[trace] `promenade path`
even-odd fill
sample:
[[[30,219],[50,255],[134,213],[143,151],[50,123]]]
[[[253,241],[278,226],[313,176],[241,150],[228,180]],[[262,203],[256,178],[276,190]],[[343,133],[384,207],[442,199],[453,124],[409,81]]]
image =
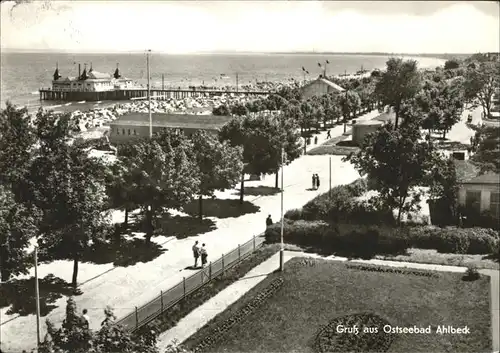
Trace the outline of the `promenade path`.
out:
[[[209,259],[215,259],[235,248],[265,230],[265,219],[270,213],[274,221],[278,221],[280,216],[280,194],[264,196],[245,196],[245,200],[260,208],[259,212],[246,214],[236,218],[212,218],[218,228],[213,231],[182,239],[170,236],[159,236],[152,239],[166,250],[163,254],[151,261],[126,267],[115,267],[111,264],[98,265],[90,263],[80,263],[79,268],[79,283],[83,294],[74,298],[79,310],[88,309],[91,329],[98,329],[104,317],[104,308],[109,305],[113,308],[116,316],[120,318],[132,312],[136,306],[141,306],[159,295],[161,290],[166,290],[194,272],[185,268],[193,264],[191,246],[195,240],[206,243]],[[327,156],[311,156],[305,155],[284,168],[284,206],[285,212],[290,209],[299,208],[317,195],[328,190],[329,161]],[[5,352],[20,352],[24,349],[28,350],[36,346],[36,324],[35,315],[31,314],[26,316],[7,315],[8,306],[0,309],[1,349]],[[341,162],[342,156],[332,156],[332,186],[349,183],[360,176],[350,163]],[[40,264],[39,279],[51,273],[67,281],[71,281],[72,261],[56,261],[49,264]],[[64,317],[67,297],[63,296],[52,304],[57,307],[42,319],[42,338],[46,331],[45,319],[48,318],[59,327]],[[274,187],[275,175],[268,175],[261,180],[245,182],[245,187],[254,187],[261,186]],[[234,189],[216,194],[219,199],[239,199],[238,190]],[[309,191],[312,173],[317,173],[320,177],[321,183],[318,191]],[[378,115],[378,111],[372,111],[357,119],[359,121],[372,119]],[[331,129],[331,137],[343,134],[343,125]],[[326,141],[326,131],[317,135],[319,143]],[[35,275],[32,268],[27,277]]]
[[[190,313],[178,322],[176,326],[160,335],[158,345],[160,352],[175,340],[180,343],[184,342],[197,331],[235,302],[274,271],[279,268],[279,252],[250,271],[242,278],[229,286]],[[295,257],[310,257],[339,261],[348,261],[352,263],[367,263],[384,266],[413,268],[418,269],[448,272],[457,272],[462,273],[466,271],[466,267],[448,266],[381,260],[349,260],[344,257],[329,256],[325,257],[315,254],[291,251],[285,251],[285,263]],[[492,339],[494,353],[500,349],[499,329],[499,272],[494,270],[479,270],[481,274],[490,276],[491,290],[491,301],[490,305],[491,311]]]

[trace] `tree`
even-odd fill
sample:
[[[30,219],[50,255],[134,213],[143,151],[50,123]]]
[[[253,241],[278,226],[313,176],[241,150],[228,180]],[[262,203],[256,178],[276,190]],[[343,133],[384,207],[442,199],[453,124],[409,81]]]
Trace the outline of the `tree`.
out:
[[[125,217],[123,225],[124,229],[128,227],[128,221],[129,211],[133,210],[136,206],[134,202],[134,188],[132,188],[133,182],[130,178],[130,173],[128,173],[127,169],[122,160],[119,159],[107,168],[106,183],[106,193],[112,207],[125,210]]]
[[[231,115],[231,111],[229,107],[225,104],[219,106],[214,108],[212,112],[213,115],[223,116],[227,116]]]
[[[104,168],[100,160],[88,156],[87,152],[77,147],[62,145],[55,151],[46,150],[41,152],[32,165],[31,176],[33,181],[36,205],[43,213],[40,229],[41,236],[39,240],[40,248],[46,251],[49,256],[72,259],[74,263],[72,281],[73,286],[77,287],[78,264],[83,251],[90,246],[91,241],[101,240],[107,230],[105,190],[104,179]]]
[[[194,156],[195,154],[196,165],[199,170],[200,175],[199,200],[199,216],[202,220],[202,202],[203,196],[213,196],[215,190],[222,190],[230,188],[238,181],[243,169],[243,161],[242,149],[240,146],[234,147],[225,142],[221,142],[213,135],[200,130],[192,136]]]
[[[169,139],[169,133],[154,139],[145,139],[130,146],[128,150],[120,156],[129,174],[128,178],[133,181],[132,187],[134,198],[133,202],[140,207],[145,214],[146,242],[150,243],[155,227],[157,216],[162,214],[168,209],[180,209],[192,200],[194,194],[198,192],[199,178],[196,172],[196,167],[187,155],[186,144],[182,143],[174,147]]]
[[[475,154],[471,157],[471,161],[480,168],[481,173],[491,172],[500,173],[500,128],[491,126],[492,127],[487,127],[477,128],[476,137],[477,150]]]
[[[15,196],[18,201],[29,202],[31,197],[26,194],[26,177],[32,157],[32,153],[35,141],[35,137],[33,129],[30,123],[30,119],[26,108],[20,109],[8,102],[7,101],[6,108],[0,111],[0,184],[9,185]]]
[[[438,82],[427,82],[421,91],[416,95],[415,100],[416,104],[423,114],[422,127],[431,130],[440,130],[443,134],[443,139],[445,139],[447,133],[456,123],[460,121],[463,111],[463,96],[461,90],[461,86],[457,85],[455,81],[442,81]]]
[[[482,107],[484,116],[489,118],[491,111],[494,94],[500,91],[500,62],[485,62],[480,64],[477,68],[468,68],[465,75],[464,88],[465,86],[465,97],[472,103],[478,104]]]
[[[460,64],[458,60],[456,59],[450,59],[446,61],[444,65],[444,69],[447,70],[456,69],[460,67]]]
[[[451,216],[451,220],[455,220],[458,215],[458,192],[459,188],[457,178],[456,167],[453,159],[445,158],[437,153],[433,153],[431,163],[429,162],[430,170],[427,176],[427,185],[430,187],[429,192],[431,200],[439,200],[441,204],[446,206],[446,213]]]
[[[37,218],[39,214],[33,211],[37,209],[29,209],[21,203],[16,202],[14,194],[7,188],[0,184],[0,282],[6,281],[13,275],[26,274],[30,262],[28,258],[27,249],[30,240],[37,235]]]
[[[340,108],[342,112],[343,121],[344,125],[344,134],[346,131],[347,122],[351,116],[355,116],[356,111],[359,107],[361,103],[359,96],[356,92],[352,91],[346,91],[337,95],[337,103]]]
[[[101,327],[96,333],[89,329],[87,322],[77,314],[77,307],[73,299],[69,298],[67,302],[66,311],[66,316],[60,329],[58,329],[48,320],[46,321],[47,327],[47,333],[40,347],[40,353],[114,353],[118,352],[131,353],[159,353],[156,347],[157,333],[154,329],[147,332],[140,332],[140,334],[131,333],[125,330],[115,322],[116,318],[113,313],[112,309],[108,307],[104,310],[105,318],[101,323]]]
[[[82,353],[86,353],[90,351],[92,347],[92,334],[87,324],[83,318],[77,314],[77,305],[71,297],[67,300],[66,311],[66,316],[60,329],[56,329],[54,325],[47,319],[46,321],[47,329],[47,333],[40,349],[41,353],[64,353],[68,352]]]
[[[297,125],[285,120],[285,116],[281,115],[268,116],[263,114],[258,114],[255,116],[247,116],[242,119],[233,119],[222,128],[219,134],[220,141],[228,141],[233,146],[243,146],[243,160],[244,166],[241,180],[240,197],[240,202],[243,203],[244,187],[244,173],[253,174],[267,174],[275,172],[279,168],[279,164],[281,153],[281,147],[284,147],[287,152],[299,145],[300,137],[295,131]],[[295,154],[289,154],[287,159],[290,163],[294,158]],[[287,147],[293,142],[293,147]]]
[[[382,74],[376,85],[375,92],[381,101],[383,105],[388,105],[394,109],[395,115],[395,120],[394,129],[398,128],[400,109],[404,101],[408,99],[413,98],[420,89],[420,75],[417,68],[417,62],[414,60],[404,60],[401,58],[390,58],[386,64],[386,69]]]
[[[400,127],[400,129],[394,130],[392,124],[388,123],[380,128],[377,132],[368,135],[362,148],[357,154],[353,154],[343,159],[351,162],[362,175],[367,175],[375,181],[376,188],[380,193],[383,204],[391,209],[398,209],[397,220],[400,224],[402,214],[409,212],[417,206],[418,198],[413,198],[407,203],[408,197],[413,188],[423,184],[428,169],[432,146],[422,141],[417,124],[408,124]]]
[[[238,116],[243,116],[248,114],[249,112],[248,108],[244,105],[240,103],[237,103],[231,107],[231,114]],[[220,114],[223,115],[227,115],[225,114]]]

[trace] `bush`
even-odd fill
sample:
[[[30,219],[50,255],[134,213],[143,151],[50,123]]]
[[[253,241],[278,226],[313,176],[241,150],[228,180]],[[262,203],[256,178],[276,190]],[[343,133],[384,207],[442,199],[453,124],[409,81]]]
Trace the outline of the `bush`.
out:
[[[466,271],[463,277],[462,276],[463,280],[470,281],[474,281],[480,278],[480,275],[478,271],[475,267],[471,266],[469,266]]]
[[[298,220],[303,219],[302,216],[303,218],[302,210],[300,209],[291,209],[285,213],[284,218],[291,220]]]
[[[231,114],[231,112],[228,106],[224,104],[213,109],[212,113],[213,115],[224,116],[230,116]]]
[[[402,228],[398,229],[386,226],[372,225],[339,224],[333,225],[323,221],[303,221],[305,220],[292,221],[285,218],[284,229],[284,238],[285,242],[301,246],[310,247],[319,252],[335,253],[344,256],[351,256],[370,257],[377,253],[387,253],[394,254],[404,252],[408,246],[408,238],[406,229]],[[267,228],[265,235],[267,242],[274,243],[280,241],[281,224],[277,223]]]
[[[331,193],[327,192],[319,195],[312,200],[305,204],[302,210],[294,210],[285,215],[286,218],[294,220],[300,219],[307,220],[322,220],[327,222],[338,223],[375,224],[394,224],[394,218],[391,210],[381,209],[373,205],[369,202],[361,201],[354,199],[364,194],[368,190],[367,181],[361,178],[348,185],[342,185],[332,188]]]
[[[410,228],[409,242],[412,247],[427,249],[434,249],[442,253],[479,254],[489,254],[498,252],[499,242],[499,237],[497,233],[491,229],[479,228],[463,228],[451,227],[441,228],[428,226],[422,227],[414,227]]]

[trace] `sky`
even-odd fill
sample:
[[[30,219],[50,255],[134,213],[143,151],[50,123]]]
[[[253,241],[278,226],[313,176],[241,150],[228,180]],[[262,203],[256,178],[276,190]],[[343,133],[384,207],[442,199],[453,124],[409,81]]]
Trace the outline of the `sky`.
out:
[[[498,2],[464,1],[370,1],[218,1],[1,1],[0,42],[2,49],[51,50],[70,52],[105,52],[150,50],[169,53],[224,52],[242,51],[249,52],[269,52],[292,51],[420,53],[467,53],[500,51],[500,8]]]

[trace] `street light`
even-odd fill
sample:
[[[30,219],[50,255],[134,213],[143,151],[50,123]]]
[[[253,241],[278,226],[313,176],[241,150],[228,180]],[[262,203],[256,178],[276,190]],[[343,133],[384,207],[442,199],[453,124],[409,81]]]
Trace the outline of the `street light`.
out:
[[[284,211],[284,205],[283,200],[284,188],[283,183],[284,177],[283,179],[284,165],[284,149],[282,146],[281,153],[281,230],[280,235],[281,233],[280,252],[280,271],[284,271]]]

